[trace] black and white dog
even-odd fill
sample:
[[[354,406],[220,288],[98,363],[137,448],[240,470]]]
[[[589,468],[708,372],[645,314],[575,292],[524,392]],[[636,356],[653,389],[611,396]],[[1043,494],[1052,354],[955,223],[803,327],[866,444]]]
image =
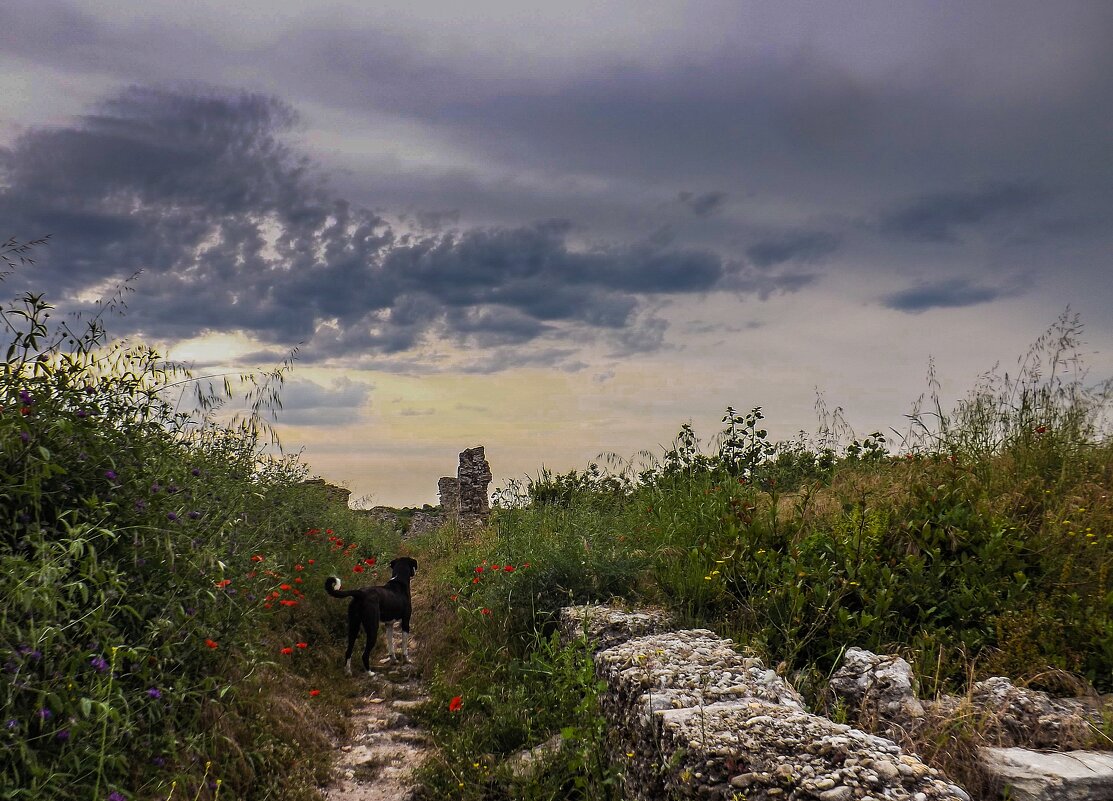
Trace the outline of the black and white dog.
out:
[[[325,580],[325,591],[335,598],[351,598],[348,610],[348,641],[345,659],[345,669],[350,675],[353,650],[361,625],[367,634],[362,659],[365,670],[371,675],[370,654],[377,640],[378,624],[386,624],[389,661],[395,662],[393,622],[400,621],[402,630],[402,659],[408,662],[408,641],[411,613],[410,583],[417,570],[417,561],[410,557],[399,557],[390,562],[392,577],[385,585],[348,590],[341,590],[341,580],[334,576]]]

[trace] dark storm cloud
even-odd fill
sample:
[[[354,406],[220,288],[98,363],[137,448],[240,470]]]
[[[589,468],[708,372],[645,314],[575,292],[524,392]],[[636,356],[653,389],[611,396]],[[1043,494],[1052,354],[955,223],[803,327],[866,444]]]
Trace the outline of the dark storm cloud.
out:
[[[839,238],[834,234],[824,231],[797,231],[774,237],[764,238],[746,248],[746,256],[756,265],[763,268],[792,261],[812,262],[830,254],[838,248]]]
[[[678,196],[679,201],[690,209],[697,216],[706,216],[713,213],[720,208],[726,199],[727,193],[720,191],[715,191],[699,194],[686,191],[681,191]]]
[[[387,220],[331,194],[307,161],[281,140],[298,122],[290,107],[271,97],[214,90],[132,88],[110,99],[76,126],[30,131],[3,152],[0,215],[19,231],[53,233],[52,251],[39,270],[19,276],[8,287],[45,286],[69,299],[142,270],[134,305],[124,322],[147,335],[174,338],[212,330],[243,329],[280,346],[304,343],[300,356],[306,360],[366,353],[394,354],[416,346],[430,333],[480,347],[524,343],[565,328],[611,332],[623,347],[650,350],[663,340],[663,324],[633,325],[647,297],[720,290],[762,295],[799,288],[802,276],[760,273],[708,250],[653,244],[572,246],[570,222],[555,220],[514,227],[484,227],[444,233],[397,236]]]
[[[880,222],[881,231],[890,236],[920,241],[937,242],[957,242],[962,231],[971,227],[1013,218],[1046,203],[1052,194],[1044,188],[1033,184],[1005,184],[968,191],[957,191],[933,194],[921,197],[892,212],[883,215]]]
[[[889,295],[882,299],[882,304],[891,309],[912,313],[919,313],[935,308],[951,308],[971,306],[986,303],[1015,294],[1015,289],[994,288],[976,284],[966,279],[953,279],[934,283],[918,285]]]

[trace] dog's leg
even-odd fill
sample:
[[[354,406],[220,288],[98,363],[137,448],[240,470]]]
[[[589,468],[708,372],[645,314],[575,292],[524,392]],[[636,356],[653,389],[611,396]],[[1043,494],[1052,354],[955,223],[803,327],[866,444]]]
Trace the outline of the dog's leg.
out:
[[[401,619],[401,625],[402,633],[401,637],[402,643],[402,661],[408,663],[409,661],[408,648],[408,644],[410,629],[410,619],[408,615]]]
[[[370,656],[376,641],[378,632],[380,613],[377,601],[367,602],[364,608],[362,621],[366,632],[366,643],[362,658],[364,669],[368,675],[372,675],[370,664]]]
[[[361,624],[357,600],[353,599],[348,608],[348,639],[345,657],[345,670],[348,675],[351,675],[351,664],[354,647],[359,631]]]
[[[392,621],[384,624],[387,638],[388,656],[381,659],[381,663],[388,663],[393,664],[396,662],[394,642],[394,625]]]

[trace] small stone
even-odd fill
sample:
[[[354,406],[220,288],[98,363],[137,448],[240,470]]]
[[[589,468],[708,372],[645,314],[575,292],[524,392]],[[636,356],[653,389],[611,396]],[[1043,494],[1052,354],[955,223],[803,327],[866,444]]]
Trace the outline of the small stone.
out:
[[[878,761],[873,764],[873,769],[880,779],[886,782],[891,782],[897,778],[899,774],[897,766],[889,762],[882,761]]]
[[[833,788],[837,783],[829,777],[825,777],[816,781],[815,784],[816,789],[822,791]]]
[[[847,786],[839,786],[820,793],[819,797],[821,801],[849,801],[853,796],[853,789]]]

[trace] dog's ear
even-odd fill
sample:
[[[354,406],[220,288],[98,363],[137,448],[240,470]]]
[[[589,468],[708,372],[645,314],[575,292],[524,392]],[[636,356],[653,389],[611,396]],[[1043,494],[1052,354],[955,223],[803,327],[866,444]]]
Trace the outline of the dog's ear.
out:
[[[399,559],[397,558],[391,560],[389,564],[393,571]]]

